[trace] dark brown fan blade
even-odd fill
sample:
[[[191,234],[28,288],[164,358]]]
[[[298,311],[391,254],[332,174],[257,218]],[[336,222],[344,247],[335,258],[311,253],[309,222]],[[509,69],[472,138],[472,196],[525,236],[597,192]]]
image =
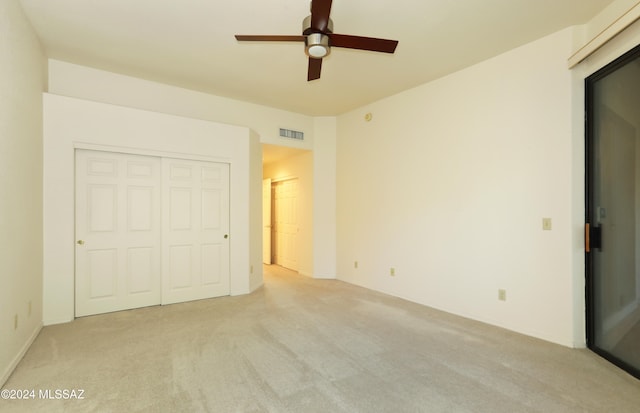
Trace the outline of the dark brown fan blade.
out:
[[[311,5],[311,29],[324,33],[327,31],[330,13],[332,4],[332,0],[312,0]]]
[[[322,59],[310,58],[309,57],[308,74],[308,81],[315,80],[320,78],[322,62]]]
[[[399,41],[392,40],[366,37],[347,35],[331,33],[332,34],[328,34],[331,46],[355,49],[389,53],[394,53]]]
[[[235,35],[235,38],[239,41],[300,41],[304,42],[306,36],[300,35]]]

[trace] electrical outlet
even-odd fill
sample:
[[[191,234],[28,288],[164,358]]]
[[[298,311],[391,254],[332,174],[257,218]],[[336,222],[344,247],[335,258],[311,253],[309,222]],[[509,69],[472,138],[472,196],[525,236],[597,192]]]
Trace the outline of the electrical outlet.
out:
[[[354,268],[357,269],[358,269],[358,261],[354,261]]]
[[[18,326],[18,316],[16,313],[14,316],[14,330],[17,330]]]
[[[504,289],[499,289],[498,292],[498,299],[501,301],[506,301],[506,290]]]
[[[395,268],[391,267],[390,270],[390,276],[395,276],[396,274],[395,275],[395,271],[396,273]]]
[[[543,230],[547,230],[548,231],[552,230],[552,219],[550,218],[543,218],[542,220],[542,224]]]

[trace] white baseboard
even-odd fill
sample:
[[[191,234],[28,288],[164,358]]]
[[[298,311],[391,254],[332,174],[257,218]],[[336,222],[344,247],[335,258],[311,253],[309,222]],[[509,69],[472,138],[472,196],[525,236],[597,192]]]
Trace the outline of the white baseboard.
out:
[[[13,372],[28,350],[33,343],[43,327],[41,323],[40,325],[36,327],[29,338],[22,347],[18,353],[7,367],[0,377],[0,389],[5,384]]]
[[[70,318],[72,319],[47,319],[43,320],[43,325],[46,326],[50,326],[60,324],[70,323],[70,322],[74,321],[74,318]]]

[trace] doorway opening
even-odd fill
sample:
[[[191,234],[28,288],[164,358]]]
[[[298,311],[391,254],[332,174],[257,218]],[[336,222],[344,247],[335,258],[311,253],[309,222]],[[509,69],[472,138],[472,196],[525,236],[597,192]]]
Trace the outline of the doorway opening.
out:
[[[586,108],[587,114],[586,137],[586,203],[587,241],[586,264],[587,298],[587,343],[589,348],[640,379],[640,45],[586,79]]]
[[[299,229],[298,216],[298,178],[292,178],[285,180],[272,182],[271,189],[271,262],[275,264],[291,270],[298,271],[298,260],[297,241]]]
[[[307,275],[312,275],[313,242],[313,153],[309,150],[263,144],[263,263],[267,265],[274,264]]]

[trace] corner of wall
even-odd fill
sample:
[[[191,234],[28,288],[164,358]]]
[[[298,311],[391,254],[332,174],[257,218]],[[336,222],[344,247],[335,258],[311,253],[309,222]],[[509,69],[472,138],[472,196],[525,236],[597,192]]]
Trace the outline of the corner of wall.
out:
[[[254,131],[250,129],[249,134],[250,182],[249,186],[251,203],[251,207],[250,211],[249,240],[250,249],[249,258],[250,262],[249,281],[249,291],[252,292],[263,285],[262,250],[262,148],[259,135]]]
[[[313,254],[312,277],[322,279],[335,279],[337,275],[337,215],[337,128],[337,117],[322,117],[314,119],[314,128],[316,139],[314,143],[313,160]]]

